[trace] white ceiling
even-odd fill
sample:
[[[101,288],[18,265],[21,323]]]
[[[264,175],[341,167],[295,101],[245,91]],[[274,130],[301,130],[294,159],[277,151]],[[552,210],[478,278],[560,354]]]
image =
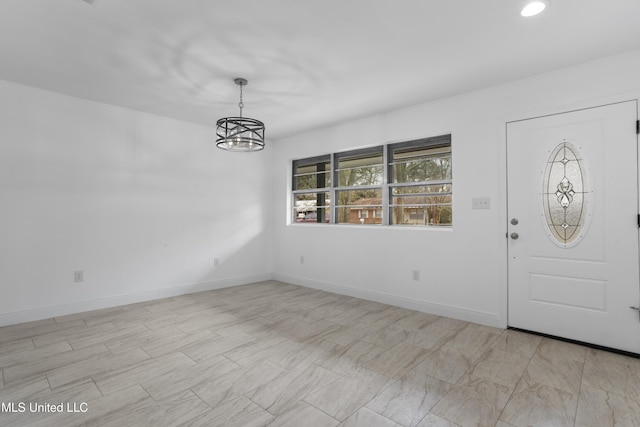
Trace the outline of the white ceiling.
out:
[[[93,5],[80,0],[0,0],[0,79],[210,126],[220,117],[237,115],[239,90],[232,79],[242,76],[250,81],[244,91],[245,115],[265,121],[267,139],[280,138],[301,131],[432,100],[640,48],[640,0],[552,0],[545,13],[531,19],[519,16],[522,0],[96,0]]]

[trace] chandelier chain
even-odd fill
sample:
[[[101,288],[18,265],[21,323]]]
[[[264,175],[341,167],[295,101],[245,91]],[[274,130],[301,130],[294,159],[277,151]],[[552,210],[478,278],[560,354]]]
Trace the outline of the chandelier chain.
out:
[[[240,109],[240,117],[242,117],[242,111],[244,107],[243,98],[243,84],[241,83],[239,84],[240,88],[240,101],[238,105]]]

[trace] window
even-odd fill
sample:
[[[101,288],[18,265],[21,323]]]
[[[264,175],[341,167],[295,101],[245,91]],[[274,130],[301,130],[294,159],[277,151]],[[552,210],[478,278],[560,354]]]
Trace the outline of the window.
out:
[[[399,226],[452,226],[452,180],[451,135],[441,136],[338,153],[293,161],[292,176],[292,222],[306,222],[344,224],[369,224]]]
[[[293,216],[295,222],[309,222],[326,223],[330,222],[331,214],[330,191],[331,183],[330,156],[323,156],[300,160],[293,161],[293,196],[292,200]]]
[[[389,186],[390,198],[389,202],[390,224],[419,225],[452,225],[452,192],[451,151],[450,136],[445,137],[394,144],[388,146],[389,170],[390,181]]]
[[[549,231],[548,235],[556,245],[566,248],[575,245],[583,238],[586,232],[587,219],[591,214],[591,197],[592,193],[589,183],[588,175],[582,154],[576,146],[564,139],[552,152],[547,162],[542,192],[545,220]]]
[[[335,167],[334,176],[338,185],[335,190],[336,194],[336,208],[337,212],[336,223],[381,224],[383,218],[376,218],[373,214],[369,216],[369,210],[374,211],[382,208],[382,188],[384,171],[383,152],[382,146],[371,149],[359,150],[341,153],[334,155],[334,163]]]

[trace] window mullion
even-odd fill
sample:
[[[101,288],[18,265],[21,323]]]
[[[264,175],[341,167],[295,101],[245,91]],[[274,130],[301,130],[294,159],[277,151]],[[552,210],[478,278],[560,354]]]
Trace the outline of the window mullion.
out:
[[[305,194],[323,192],[329,192],[330,188],[326,187],[327,188],[313,188],[309,189],[297,190],[292,191],[293,195],[301,194]]]
[[[453,180],[449,179],[442,180],[422,181],[414,182],[396,183],[392,183],[388,186],[393,187],[400,187],[423,186],[434,186],[446,184],[451,184]]]
[[[386,144],[383,148],[383,165],[382,200],[382,225],[387,227],[390,223],[389,218],[390,214],[389,209],[389,196],[390,192],[389,187],[390,179],[389,174],[389,158],[387,146]]]
[[[337,191],[345,191],[364,190],[379,189],[382,187],[382,183],[378,185],[373,185],[353,186],[349,186],[335,187],[336,192]]]
[[[337,210],[337,203],[336,188],[339,184],[338,180],[338,173],[335,167],[336,154],[332,154],[330,157],[331,185],[330,190],[331,210],[330,208],[331,213],[330,224],[336,224]]]

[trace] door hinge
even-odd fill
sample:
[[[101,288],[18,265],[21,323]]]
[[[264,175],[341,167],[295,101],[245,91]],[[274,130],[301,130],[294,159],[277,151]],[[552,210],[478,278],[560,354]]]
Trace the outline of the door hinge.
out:
[[[640,134],[640,120],[637,120],[636,123],[636,134]]]
[[[638,214],[638,226],[640,229],[640,214]]]

